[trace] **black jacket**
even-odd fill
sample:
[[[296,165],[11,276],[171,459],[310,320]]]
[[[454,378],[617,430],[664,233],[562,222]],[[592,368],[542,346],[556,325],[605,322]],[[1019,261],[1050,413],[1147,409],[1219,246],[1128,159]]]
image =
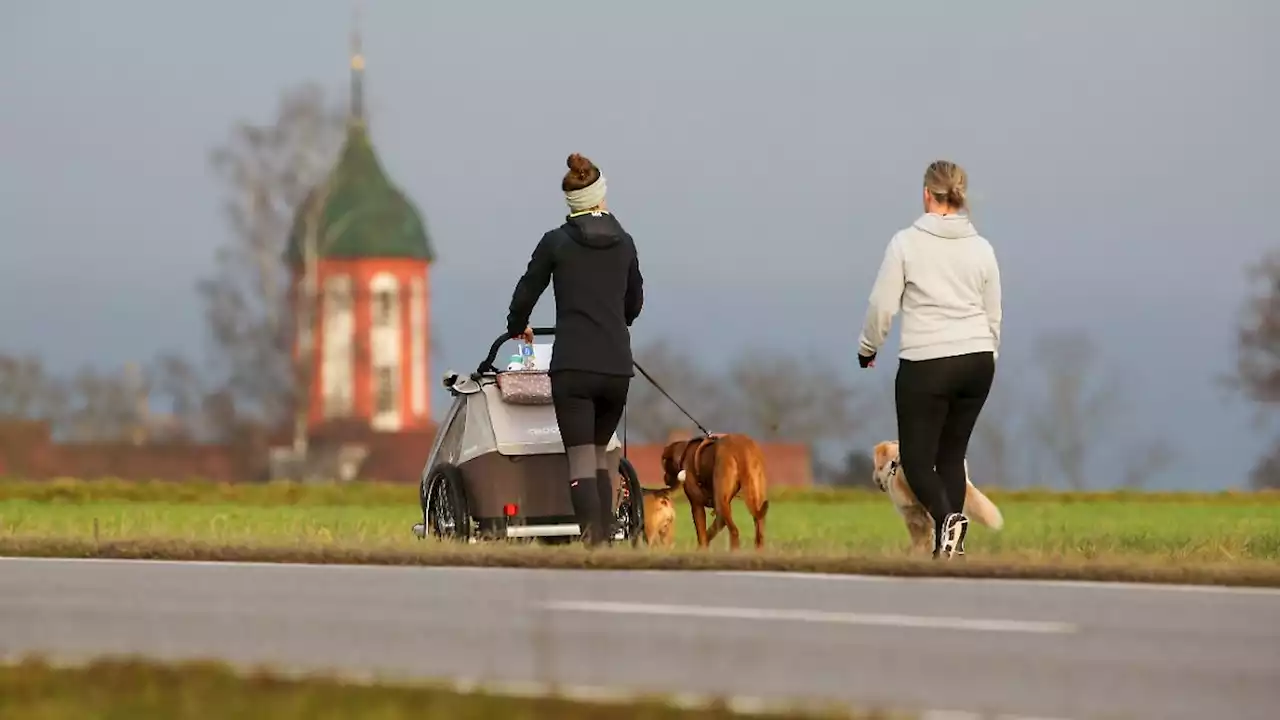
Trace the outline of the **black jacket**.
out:
[[[523,331],[536,304],[549,282],[553,283],[556,312],[556,330],[550,370],[583,370],[612,375],[633,376],[632,358],[629,328],[641,311],[643,303],[643,281],[633,240],[612,214],[587,214],[570,215],[563,225],[546,233],[533,252],[525,272],[515,287],[508,313],[507,330],[512,337]]]

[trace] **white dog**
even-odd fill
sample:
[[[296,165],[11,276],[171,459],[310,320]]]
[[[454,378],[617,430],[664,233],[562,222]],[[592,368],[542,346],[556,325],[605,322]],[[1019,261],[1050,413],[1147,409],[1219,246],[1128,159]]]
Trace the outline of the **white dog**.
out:
[[[873,480],[880,489],[888,494],[895,507],[904,519],[911,537],[913,552],[933,553],[935,527],[934,520],[912,491],[900,466],[898,441],[885,441],[877,444],[874,449],[874,461]],[[1003,518],[997,506],[969,481],[967,459],[965,463],[966,483],[967,487],[963,511],[965,515],[990,528],[997,530],[1003,528]],[[957,551],[958,556],[964,554],[962,542]]]

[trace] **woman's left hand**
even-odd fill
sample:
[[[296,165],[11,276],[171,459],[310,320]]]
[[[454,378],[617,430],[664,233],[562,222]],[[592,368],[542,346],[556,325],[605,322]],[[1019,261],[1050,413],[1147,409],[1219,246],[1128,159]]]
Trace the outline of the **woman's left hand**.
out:
[[[527,326],[523,332],[513,337],[513,339],[518,339],[532,345],[534,341],[534,334],[532,328]]]
[[[860,354],[858,356],[859,365],[863,368],[874,367],[876,355],[874,352],[872,355],[868,356]]]

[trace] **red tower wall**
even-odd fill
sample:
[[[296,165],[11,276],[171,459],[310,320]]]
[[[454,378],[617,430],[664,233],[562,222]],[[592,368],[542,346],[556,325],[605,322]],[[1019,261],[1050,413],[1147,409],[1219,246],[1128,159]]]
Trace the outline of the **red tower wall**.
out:
[[[395,277],[399,290],[399,346],[400,390],[398,406],[401,418],[400,431],[431,427],[431,291],[429,279],[429,262],[405,258],[361,258],[356,259],[322,259],[318,264],[319,305],[313,328],[313,365],[317,370],[311,379],[309,393],[309,426],[314,427],[332,419],[325,416],[323,392],[322,362],[325,344],[323,302],[326,280],[336,276],[351,277],[353,293],[353,381],[353,417],[370,423],[374,415],[374,383],[370,336],[374,313],[371,283],[376,276],[385,273]],[[422,379],[426,400],[421,413],[414,414],[413,325],[411,281],[421,278],[423,285]],[[300,278],[295,280],[294,291],[298,291]]]

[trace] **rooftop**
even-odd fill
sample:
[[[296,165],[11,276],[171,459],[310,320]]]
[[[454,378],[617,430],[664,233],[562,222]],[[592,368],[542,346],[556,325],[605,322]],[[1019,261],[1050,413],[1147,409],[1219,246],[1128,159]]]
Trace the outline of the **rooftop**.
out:
[[[372,144],[364,114],[363,82],[364,61],[357,34],[353,39],[353,53],[351,63],[351,105],[346,136],[338,161],[324,180],[312,190],[300,207],[291,229],[286,258],[292,265],[301,263],[308,232],[308,219],[319,203],[319,219],[316,229],[317,255],[323,258],[413,258],[432,262],[435,258],[433,248],[420,213],[387,176]]]

